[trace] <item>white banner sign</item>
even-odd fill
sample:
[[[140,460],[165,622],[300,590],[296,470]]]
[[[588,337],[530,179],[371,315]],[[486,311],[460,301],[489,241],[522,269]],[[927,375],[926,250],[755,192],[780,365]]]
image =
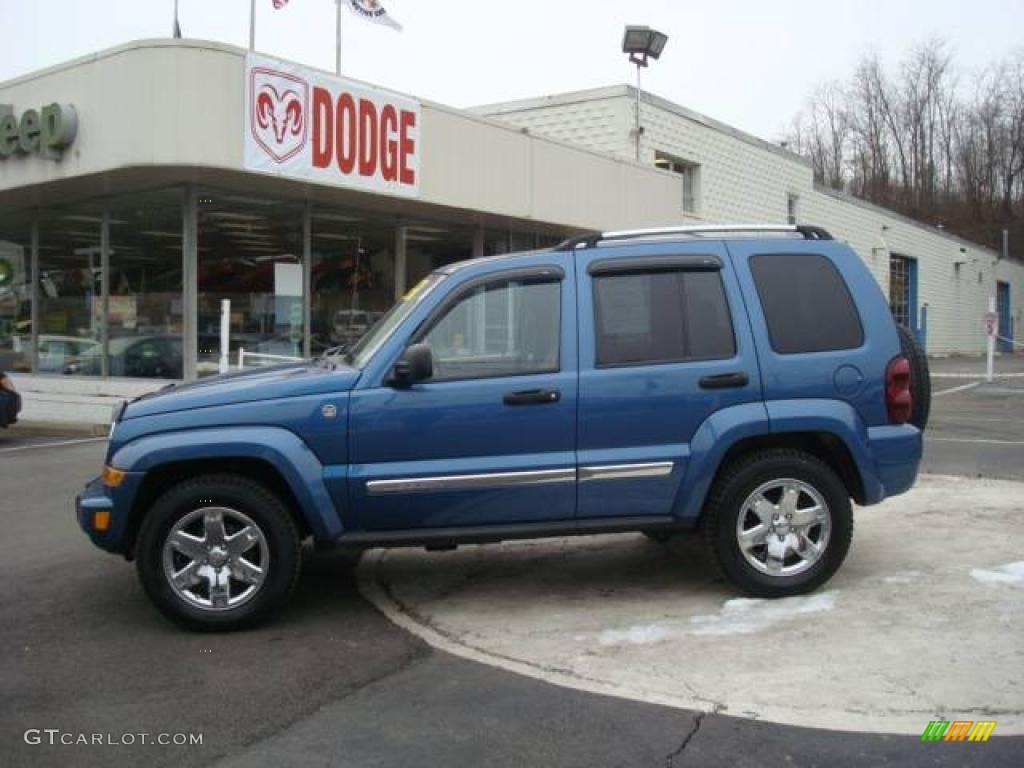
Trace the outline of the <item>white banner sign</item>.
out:
[[[418,197],[419,189],[421,107],[415,100],[255,54],[248,54],[246,60],[244,164],[246,169],[408,197]]]

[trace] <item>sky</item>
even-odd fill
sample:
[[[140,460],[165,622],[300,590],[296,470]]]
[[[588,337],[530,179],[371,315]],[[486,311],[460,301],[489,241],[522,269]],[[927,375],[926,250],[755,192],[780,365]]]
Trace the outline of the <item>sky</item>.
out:
[[[915,45],[935,36],[947,40],[964,77],[1024,45],[1024,0],[702,0],[383,0],[384,7],[405,27],[400,33],[362,21],[346,11],[342,17],[342,74],[428,100],[463,107],[634,81],[635,72],[620,49],[624,24],[648,24],[670,35],[664,54],[643,73],[643,88],[767,140],[779,138],[816,83],[848,77],[863,54],[873,51],[893,66]],[[0,81],[131,40],[171,36],[173,0],[0,0]],[[334,69],[335,0],[291,0],[283,10],[274,10],[272,0],[257,0],[256,47],[261,52],[328,70]],[[183,36],[248,46],[250,0],[179,0]]]

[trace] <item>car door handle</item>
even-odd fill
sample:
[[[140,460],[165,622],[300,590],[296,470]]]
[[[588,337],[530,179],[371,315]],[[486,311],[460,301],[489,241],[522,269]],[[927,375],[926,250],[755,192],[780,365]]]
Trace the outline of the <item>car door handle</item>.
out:
[[[708,376],[704,377],[699,380],[699,386],[703,389],[713,389],[736,388],[746,386],[749,382],[749,378],[746,373],[738,372]]]
[[[556,403],[561,399],[560,391],[547,389],[532,389],[528,390],[506,393],[503,398],[503,403],[510,406],[525,405],[535,405]]]

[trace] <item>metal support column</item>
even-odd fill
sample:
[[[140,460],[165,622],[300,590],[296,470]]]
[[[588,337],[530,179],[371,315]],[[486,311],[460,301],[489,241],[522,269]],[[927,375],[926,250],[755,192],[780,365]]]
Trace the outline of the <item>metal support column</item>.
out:
[[[303,252],[302,259],[303,281],[302,293],[303,309],[303,356],[307,358],[312,357],[311,346],[311,306],[312,298],[311,294],[312,254],[312,207],[310,202],[306,201],[303,214]]]
[[[485,230],[483,225],[478,225],[474,232],[472,250],[472,254],[473,258],[479,258],[484,256],[485,248]]]
[[[185,380],[192,380],[196,378],[198,322],[198,274],[197,255],[198,241],[197,200],[194,185],[186,184],[184,190],[182,252],[182,323],[183,375]]]
[[[399,224],[395,230],[395,265],[394,280],[395,284],[394,299],[397,303],[407,291],[407,237],[408,227],[403,224]]]
[[[105,378],[110,375],[109,342],[109,300],[110,266],[110,216],[108,211],[104,210],[101,223],[100,252],[100,281],[101,287],[100,308],[101,312],[100,323],[100,337],[102,353],[101,360],[101,375]]]
[[[641,64],[638,60],[636,64],[637,73],[636,82],[635,126],[635,137],[636,147],[635,149],[636,155],[635,159],[639,162],[641,159],[641,138],[642,134],[641,115]]]
[[[40,277],[39,260],[39,225],[38,214],[33,217],[30,236],[30,273],[31,285],[30,294],[31,342],[31,353],[30,370],[34,373],[38,373],[39,349],[39,327],[40,317],[39,294]]]

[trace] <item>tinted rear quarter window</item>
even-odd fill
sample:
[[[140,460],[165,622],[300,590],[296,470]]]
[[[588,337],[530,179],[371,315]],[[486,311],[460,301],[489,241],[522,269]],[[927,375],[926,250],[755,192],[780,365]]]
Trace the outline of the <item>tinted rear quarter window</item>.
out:
[[[808,353],[850,349],[862,346],[864,339],[863,328],[854,302],[842,275],[826,257],[815,254],[767,254],[750,257],[750,266],[764,313],[773,350],[781,354]]]

